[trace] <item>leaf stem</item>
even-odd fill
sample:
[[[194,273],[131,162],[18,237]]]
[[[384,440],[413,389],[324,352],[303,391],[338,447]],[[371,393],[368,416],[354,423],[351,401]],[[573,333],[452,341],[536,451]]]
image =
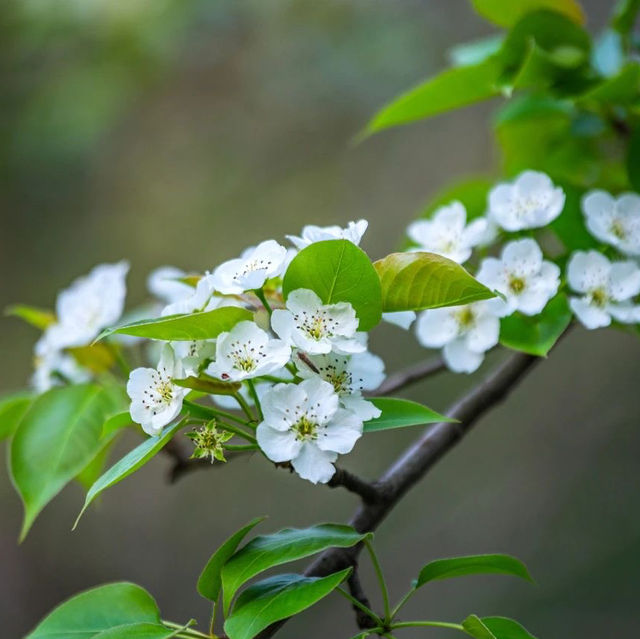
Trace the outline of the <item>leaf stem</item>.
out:
[[[255,437],[249,433],[235,426],[221,422],[217,422],[217,426],[222,430],[232,433],[240,437],[245,439],[251,443],[257,445],[257,441]]]
[[[238,452],[243,451],[258,450],[259,448],[258,444],[237,445],[229,444],[225,444],[225,449],[228,450]]]
[[[391,613],[391,619],[395,618],[398,613],[415,593],[416,589],[412,587],[400,600],[394,608]]]
[[[374,622],[380,626],[383,626],[383,621],[369,608],[345,590],[339,587],[335,591],[339,593],[348,600],[349,600],[352,605],[358,608],[374,621]]]
[[[181,625],[170,621],[162,620],[162,624],[166,626],[171,629],[178,630],[181,632],[176,636],[183,636],[196,638],[201,639],[211,639],[211,637],[194,629],[189,627],[189,624],[185,625]]]
[[[237,392],[232,395],[236,400],[244,413],[249,420],[250,421],[255,421],[255,418],[251,410],[249,405],[239,392]]]
[[[265,309],[268,313],[270,317],[273,311],[267,299],[263,288],[253,290],[255,294],[263,305]]]
[[[194,409],[195,413],[194,416],[197,416],[198,413],[207,415],[207,417],[220,417],[243,425],[247,425],[247,421],[229,412],[225,411],[186,400],[184,399],[183,404],[187,409]],[[253,419],[252,415],[249,419]]]
[[[381,590],[383,599],[385,618],[385,622],[389,622],[391,619],[391,613],[388,590],[381,566],[376,553],[369,539],[365,538],[364,543],[370,556]]]
[[[258,415],[259,421],[263,421],[263,414],[260,401],[256,390],[254,382],[252,379],[248,379],[247,382],[250,394],[254,402]]]
[[[431,621],[411,621],[407,622],[399,622],[390,626],[391,629],[418,627],[433,627],[453,629],[464,632],[464,627],[460,624],[447,622]]]

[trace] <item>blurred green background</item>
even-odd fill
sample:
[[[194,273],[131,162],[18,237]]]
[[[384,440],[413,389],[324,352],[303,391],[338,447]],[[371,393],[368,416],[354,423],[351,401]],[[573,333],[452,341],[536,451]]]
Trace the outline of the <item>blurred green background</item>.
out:
[[[393,249],[424,201],[452,178],[471,172],[497,171],[498,157],[490,136],[490,104],[387,133],[354,147],[349,143],[373,111],[394,94],[445,65],[448,46],[491,32],[460,0],[8,0],[0,6],[0,118],[2,306],[17,301],[51,307],[57,290],[99,261],[131,260],[130,303],[143,301],[147,271],[163,263],[201,271],[231,257],[253,242],[297,232],[305,223],[342,223],[365,216],[372,223],[363,246],[376,258]],[[428,586],[406,612],[457,621],[470,613],[514,616],[542,639],[636,636],[638,619],[640,543],[638,401],[640,342],[625,333],[576,331],[542,365],[405,499],[377,534],[377,543],[397,596],[427,560],[451,554],[509,552],[524,558],[537,580],[535,587],[493,577]],[[350,495],[311,485],[276,470],[257,456],[166,485],[167,462],[161,458],[107,493],[74,533],[69,530],[83,498],[79,486],[71,486],[43,513],[24,544],[16,545],[22,509],[7,479],[0,484],[0,615],[3,638],[22,637],[51,606],[80,589],[111,580],[135,580],[155,594],[167,619],[184,620],[195,614],[205,625],[209,606],[195,594],[195,580],[208,556],[227,535],[258,514],[270,515],[262,530],[348,518],[356,503]],[[350,637],[356,631],[350,610],[336,597],[294,620],[280,633],[283,638]],[[13,320],[2,320],[0,388],[11,391],[28,380],[34,331]],[[344,465],[373,478],[417,433],[391,432],[365,438]],[[424,356],[411,336],[389,326],[374,333],[371,349],[386,356],[390,371]],[[409,395],[442,410],[473,379],[447,375],[411,389]],[[591,0],[585,3],[592,31],[604,22],[611,3]],[[447,631],[425,630],[403,637],[447,636]],[[122,443],[120,453],[134,445],[134,438]]]

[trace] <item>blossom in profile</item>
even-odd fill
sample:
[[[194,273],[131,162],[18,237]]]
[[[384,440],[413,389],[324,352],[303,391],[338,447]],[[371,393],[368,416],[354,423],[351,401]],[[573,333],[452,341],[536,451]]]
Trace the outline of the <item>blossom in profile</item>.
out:
[[[489,192],[489,218],[506,231],[515,231],[545,226],[558,217],[564,208],[565,198],[564,192],[561,187],[556,187],[546,174],[534,171],[524,171],[512,183],[500,183]]]
[[[626,256],[640,256],[640,196],[632,193],[626,193],[616,199],[605,191],[595,190],[586,194],[582,201],[582,208],[585,218],[586,226],[594,237],[614,247]]]
[[[300,236],[287,235],[286,237],[293,243],[296,248],[300,250],[314,243],[327,240],[345,239],[358,246],[368,226],[368,220],[362,219],[356,222],[352,221],[348,223],[347,227],[343,228],[336,225],[323,227],[312,225],[308,225],[303,228]]]
[[[193,287],[181,280],[186,276],[186,273],[180,269],[172,266],[164,266],[156,268],[152,271],[147,279],[147,287],[149,291],[153,296],[167,304],[173,303],[190,296],[193,292]]]
[[[210,375],[224,381],[238,381],[270,374],[284,366],[289,360],[291,353],[291,348],[284,340],[274,339],[254,322],[250,321],[242,321],[235,325],[231,331],[222,333],[217,338],[215,359],[208,367],[206,372]]]
[[[487,300],[466,305],[426,310],[420,315],[416,323],[416,336],[421,345],[428,348],[442,348],[443,359],[450,370],[461,373],[471,373],[478,369],[484,358],[484,353],[498,343],[500,327],[500,322]]]
[[[461,264],[468,260],[474,247],[485,242],[489,228],[486,218],[478,218],[467,224],[467,215],[465,207],[457,200],[448,205],[437,209],[429,219],[423,219],[412,222],[407,229],[407,235],[416,245],[413,250],[435,253]]]
[[[533,239],[526,238],[508,243],[503,249],[500,258],[485,258],[476,276],[478,280],[489,288],[502,294],[505,299],[495,298],[490,302],[495,308],[498,315],[505,316],[517,311],[529,316],[540,314],[550,299],[556,295],[560,282],[560,270],[557,264],[544,260],[541,249]]]
[[[358,320],[351,304],[346,302],[325,305],[314,291],[307,289],[297,289],[290,293],[286,302],[286,309],[274,310],[271,318],[272,328],[279,337],[288,343],[310,354],[328,353],[333,350],[342,353],[354,353],[366,350],[366,343],[357,336]]]
[[[145,432],[152,436],[160,433],[162,429],[178,416],[182,408],[183,399],[188,390],[173,383],[173,378],[183,378],[183,368],[180,359],[176,358],[172,347],[168,344],[163,347],[157,368],[137,368],[131,372],[127,385],[127,392],[131,400],[130,407],[130,413],[134,422],[139,423]]]
[[[251,247],[245,250],[240,257],[223,263],[216,268],[211,277],[211,283],[214,289],[222,294],[237,295],[252,290],[261,288],[268,279],[282,275],[288,257],[286,248],[280,245],[274,240],[266,240],[255,247]]]
[[[339,398],[332,385],[318,377],[303,380],[300,384],[277,384],[263,396],[262,405],[264,420],[258,425],[256,433],[258,444],[267,457],[274,462],[290,462],[295,471],[303,478],[315,483],[327,483],[335,472],[334,463],[339,455],[349,453],[363,433],[363,421],[351,412],[339,407]]]
[[[640,307],[632,303],[632,298],[640,293],[640,269],[633,261],[611,262],[603,255],[596,250],[586,251],[578,251],[573,254],[567,266],[567,280],[570,288],[581,296],[570,298],[570,306],[579,321],[588,329],[593,329],[609,326],[613,319],[623,323],[631,323],[640,322]]]

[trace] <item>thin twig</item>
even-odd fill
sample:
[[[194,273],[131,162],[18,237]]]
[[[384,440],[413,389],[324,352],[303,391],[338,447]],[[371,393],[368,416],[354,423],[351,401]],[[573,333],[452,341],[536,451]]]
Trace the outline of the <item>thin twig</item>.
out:
[[[348,579],[348,585],[351,595],[367,609],[371,610],[371,604],[363,588],[359,577],[357,563],[354,563],[353,569]],[[357,606],[353,605],[354,610],[358,627],[362,630],[370,629],[376,627],[376,623],[372,617]]]
[[[375,485],[364,480],[352,473],[338,466],[335,473],[327,485],[332,488],[337,487],[341,487],[360,496],[364,503],[372,503],[376,501],[380,498],[379,492]]]

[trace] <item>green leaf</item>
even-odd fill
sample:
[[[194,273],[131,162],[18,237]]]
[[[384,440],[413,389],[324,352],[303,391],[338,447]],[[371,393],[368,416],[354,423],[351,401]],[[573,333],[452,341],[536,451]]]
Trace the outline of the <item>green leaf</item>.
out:
[[[436,209],[449,204],[453,201],[459,201],[464,205],[467,212],[467,219],[470,220],[481,216],[485,213],[487,205],[487,195],[489,191],[494,185],[494,180],[484,177],[472,177],[460,180],[449,185],[437,193],[424,208],[420,216],[427,218],[434,213]]]
[[[221,587],[221,572],[224,565],[231,557],[248,532],[265,519],[264,517],[259,517],[254,519],[227,539],[215,552],[210,558],[200,576],[197,585],[198,593],[205,598],[215,602],[218,598]]]
[[[497,639],[536,639],[527,630],[514,620],[503,617],[493,616],[495,617],[483,617],[481,621]]]
[[[91,639],[104,630],[128,624],[145,622],[159,624],[160,618],[156,602],[144,589],[129,583],[114,583],[101,586],[76,595],[55,609],[25,638],[28,639]]]
[[[475,615],[471,615],[461,623],[465,632],[476,639],[498,639],[492,632],[483,622],[480,618]]]
[[[380,417],[364,422],[364,432],[370,432],[443,422],[456,422],[457,420],[446,417],[419,403],[408,400],[396,398],[367,398],[383,412]]]
[[[496,34],[474,41],[460,44],[453,47],[448,51],[448,56],[454,66],[466,66],[476,64],[483,62],[494,54],[498,53],[504,40],[503,34]]]
[[[113,334],[122,334],[169,341],[185,341],[211,339],[217,337],[220,333],[231,330],[238,322],[252,319],[251,313],[246,309],[230,306],[215,309],[210,311],[179,315],[174,315],[139,321],[113,328],[106,329],[99,335],[98,340]]]
[[[33,399],[32,395],[27,392],[20,392],[5,397],[0,400],[0,441],[8,438],[12,436],[30,405]]]
[[[350,526],[334,524],[323,524],[304,529],[284,529],[276,533],[256,537],[232,556],[222,569],[222,580],[225,614],[228,612],[232,599],[239,588],[250,579],[263,571],[276,566],[313,555],[331,547],[347,548],[356,545],[369,535],[358,533]]]
[[[539,315],[531,317],[516,313],[501,320],[500,343],[511,349],[538,356],[545,357],[571,322],[572,314],[565,294],[560,294],[551,300]]]
[[[126,410],[115,414],[109,417],[104,423],[102,427],[102,437],[105,438],[113,434],[134,423],[128,410]]]
[[[379,280],[369,258],[364,251],[348,240],[328,240],[314,243],[300,251],[290,264],[284,276],[283,287],[285,298],[295,289],[310,289],[318,295],[324,304],[332,304],[340,302],[349,302],[353,307],[359,320],[359,331],[368,331],[380,322],[381,316],[381,296]]]
[[[74,524],[73,528],[75,529],[81,517],[92,501],[101,493],[108,488],[118,483],[138,470],[157,454],[172,438],[183,425],[181,421],[173,425],[167,427],[158,435],[147,439],[117,462],[98,479],[91,487],[86,496],[84,504]]]
[[[278,575],[262,581],[248,588],[240,595],[232,613],[225,622],[224,629],[230,639],[252,639],[262,630],[275,622],[299,613],[316,603],[338,587],[351,572],[351,568],[342,571],[323,578],[315,578],[292,574]]]
[[[533,582],[531,577],[525,565],[519,560],[512,556],[501,554],[488,554],[436,560],[428,564],[422,568],[415,586],[418,588],[431,581],[478,574],[501,574],[515,576]]]
[[[618,0],[614,8],[611,23],[614,28],[623,35],[628,35],[635,23],[640,6],[640,0]]]
[[[361,137],[362,138],[381,130],[427,118],[490,98],[499,94],[500,90],[498,82],[502,71],[502,66],[495,55],[478,64],[448,69],[401,95],[384,107],[371,119]]]
[[[563,212],[549,226],[565,247],[567,254],[576,250],[586,250],[598,247],[598,243],[587,230],[585,225],[584,218],[580,203],[581,199],[582,191],[570,186],[569,184],[562,182],[559,185],[563,188],[566,197]]]
[[[27,323],[39,329],[43,330],[52,324],[56,322],[56,317],[51,311],[27,305],[18,305],[20,304],[8,306],[5,310],[5,315],[17,317],[23,320]]]
[[[461,266],[451,260],[435,254],[423,252],[411,252],[407,253],[393,253],[373,264],[379,275],[382,287],[383,311],[388,312],[425,309],[459,305],[494,297],[494,293],[476,280]]]
[[[613,104],[627,104],[635,102],[638,98],[640,93],[640,66],[637,62],[633,61],[626,64],[617,74],[607,78],[578,97],[579,102],[595,102]]]
[[[503,27],[511,27],[526,14],[542,9],[549,9],[565,15],[578,24],[584,24],[585,20],[584,12],[579,3],[575,0],[471,0],[473,6],[478,13],[488,20]]]
[[[181,631],[177,629],[171,629],[159,624],[141,622],[132,624],[122,625],[105,630],[94,636],[97,639],[169,639],[176,636]]]
[[[173,379],[172,382],[178,386],[216,395],[232,395],[240,390],[242,384],[235,382],[225,382],[217,380],[213,378],[190,376],[184,379]]]
[[[10,469],[13,481],[23,501],[25,511],[20,540],[24,539],[37,515],[55,495],[89,463],[102,448],[101,431],[105,417],[116,408],[113,394],[107,390],[91,384],[84,384],[50,390],[36,398],[23,417],[11,443],[10,454]]]
[[[640,191],[640,126],[632,134],[628,149],[628,152],[626,160],[626,167],[629,181],[634,190]]]

